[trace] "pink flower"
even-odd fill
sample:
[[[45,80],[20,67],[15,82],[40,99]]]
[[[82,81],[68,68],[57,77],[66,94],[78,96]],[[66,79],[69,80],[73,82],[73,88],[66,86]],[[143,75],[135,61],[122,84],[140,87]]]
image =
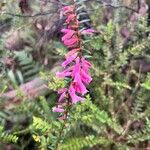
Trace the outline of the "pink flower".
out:
[[[66,34],[62,37],[62,41],[65,41],[71,38],[75,32],[74,30],[67,29],[63,29],[60,31]]]
[[[61,72],[57,72],[56,75],[57,77],[62,78],[69,76],[73,75],[72,74],[72,71],[73,67],[70,67],[65,70]]]
[[[58,90],[58,94],[61,94],[67,91],[69,89],[65,88],[62,88]]]
[[[74,46],[76,44],[78,44],[76,43],[80,40],[76,37],[72,37],[72,38],[64,41],[64,45],[69,46],[67,47]]]
[[[65,92],[61,94],[58,100],[59,102],[63,102],[66,96],[66,92]]]
[[[61,32],[66,33],[66,34],[70,32],[71,32],[75,31],[71,29],[62,29]]]
[[[85,34],[86,36],[86,34],[93,35],[93,33],[97,32],[93,29],[85,29],[87,30],[83,30],[81,33],[81,34]]]
[[[66,96],[66,94],[68,90],[67,88],[63,88],[59,90],[58,89],[58,94],[61,94],[58,100],[59,102],[63,102]]]
[[[77,92],[83,95],[85,95],[88,91],[83,83],[81,79],[80,73],[76,73],[75,77],[72,83],[75,90]]]
[[[70,72],[64,71],[62,72],[58,72],[57,71],[56,76],[62,78],[69,76],[71,76],[72,73]]]
[[[81,97],[76,95],[75,90],[72,84],[71,84],[68,91],[69,93],[73,104],[75,104],[80,101],[81,101],[81,102],[85,99]]]
[[[63,12],[66,13],[73,12],[74,10],[74,6],[70,5],[71,6],[66,6],[62,8]]]
[[[86,59],[82,57],[81,62],[82,69],[86,72],[84,73],[88,73],[89,67],[90,69],[92,65],[90,64],[91,63],[86,60],[84,60]]]
[[[72,83],[73,83],[74,88],[76,91],[77,92],[82,94],[83,95],[87,93],[88,92],[84,84],[82,83],[81,74],[80,75],[81,71],[80,59],[81,58],[77,57],[75,62],[76,64],[75,63],[74,68],[72,72],[72,76],[74,79]],[[89,81],[90,79],[85,75],[83,76],[82,77],[82,78]]]
[[[67,58],[62,64],[62,68],[63,66],[64,68],[74,60],[75,60],[76,56],[77,58],[77,53],[73,54],[72,56],[68,57]]]
[[[75,64],[72,72],[72,77],[74,78],[77,73],[80,73],[80,67],[81,69],[80,64],[80,58],[78,56],[75,60]]]
[[[66,92],[65,92],[61,94],[58,100],[58,102],[63,102],[66,96]]]
[[[70,14],[65,22],[69,24],[72,20],[73,22],[75,18],[76,20],[76,15],[74,14]]]
[[[82,69],[81,72],[81,77],[82,81],[86,84],[88,84],[92,81],[92,77],[90,76]]]
[[[64,108],[63,110],[62,106],[58,105],[57,107],[53,107],[52,110],[53,112],[57,112],[61,113],[64,112]]]
[[[81,49],[77,48],[76,48],[71,50],[66,54],[66,58],[70,57],[72,55]]]
[[[66,120],[68,118],[64,115],[58,118],[60,120]]]

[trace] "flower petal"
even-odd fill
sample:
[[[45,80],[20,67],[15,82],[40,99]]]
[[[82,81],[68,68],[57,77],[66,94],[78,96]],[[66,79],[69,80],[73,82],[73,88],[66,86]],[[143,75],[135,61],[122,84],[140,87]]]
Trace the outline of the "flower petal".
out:
[[[92,81],[92,77],[89,75],[83,70],[81,70],[81,79],[84,83],[88,84]]]
[[[67,18],[65,22],[69,24],[70,22],[75,20],[76,19],[76,15],[74,14],[70,14]]]
[[[64,41],[64,45],[69,46],[71,46],[77,43],[79,40],[78,38],[72,38]]]
[[[76,48],[71,50],[66,54],[66,58],[72,55],[78,51],[80,50],[80,48]]]
[[[75,76],[74,81],[73,79],[73,84],[75,91],[83,95],[85,95],[88,91],[85,86],[82,82],[81,77],[79,73],[78,72]]]
[[[80,64],[80,58],[78,56],[75,60],[75,64],[72,72],[72,77],[76,77],[74,76],[78,73],[79,75],[80,71],[80,67],[81,69]]]
[[[89,35],[93,35],[93,33],[97,32],[93,29],[85,29],[87,30],[84,30],[80,33],[82,34],[84,34],[87,35],[85,34]]]
[[[71,76],[72,75],[72,71],[74,67],[75,66],[72,66],[70,67],[65,70],[61,72],[56,72],[56,76],[60,78],[63,78],[67,76]]]
[[[63,94],[61,93],[67,92],[68,89],[66,88],[62,88],[58,90],[58,94]]]
[[[72,37],[75,32],[74,30],[70,30],[66,33],[65,34],[62,38],[62,41],[64,41],[68,40]]]
[[[74,87],[72,85],[70,86],[68,91],[72,100],[72,103],[75,104],[80,101],[81,101],[81,102],[85,99],[81,97],[76,95]]]
[[[64,71],[62,72],[57,72],[56,75],[57,77],[62,78],[69,76],[71,76],[71,74],[73,73]]]
[[[81,61],[81,65],[83,70],[87,73],[88,73],[89,67],[90,69],[92,65],[91,64],[91,63],[86,60],[84,59],[86,58],[82,58]]]
[[[69,57],[67,57],[67,59],[62,63],[62,67],[64,67],[64,68],[74,60],[75,60],[76,56],[77,58],[77,53],[74,54]]]
[[[72,5],[68,6],[66,6],[62,8],[62,11],[65,13],[73,12],[74,10],[74,6]]]
[[[62,29],[61,32],[65,33],[69,33],[74,32],[74,30],[68,29]]]
[[[62,108],[60,107],[62,106],[58,107],[60,106],[56,107],[53,107],[52,110],[54,112],[59,112],[60,113],[64,112],[64,109]]]

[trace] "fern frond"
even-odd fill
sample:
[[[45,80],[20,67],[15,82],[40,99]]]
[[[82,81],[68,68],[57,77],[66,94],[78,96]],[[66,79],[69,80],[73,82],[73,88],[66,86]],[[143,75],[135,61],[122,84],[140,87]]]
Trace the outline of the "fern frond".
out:
[[[112,142],[112,141],[109,140],[103,137],[96,137],[93,135],[88,135],[90,136],[82,137],[75,137],[70,139],[66,141],[62,144],[61,143],[59,149],[62,150],[81,150],[83,148],[91,148],[96,145],[104,145],[105,147],[113,143]]]
[[[18,139],[19,138],[15,135],[4,132],[0,134],[0,140],[6,142],[10,142],[17,143]]]
[[[146,118],[146,123],[144,127],[141,131],[132,132],[132,134],[128,135],[128,143],[135,143],[133,144],[140,142],[146,141],[150,141],[150,119]]]
[[[44,111],[43,111],[42,107],[40,107],[38,103],[31,101],[27,101],[27,100],[23,102],[19,105],[15,107],[15,110],[18,112],[22,112],[26,113],[26,112],[30,113],[30,112],[37,115],[43,116],[44,115]]]
[[[107,112],[103,110],[100,110],[96,105],[92,103],[90,98],[89,95],[87,95],[86,100],[82,103],[76,107],[76,111],[74,111],[73,116],[72,116],[75,121],[76,122],[80,121],[79,120],[87,125],[90,124],[90,127],[92,123],[100,126],[103,124],[107,125],[108,126],[115,131],[115,132],[120,133],[123,131],[122,127],[118,124],[116,120],[111,118],[111,116],[109,116]]]
[[[17,62],[17,67],[14,72],[14,70],[11,70],[7,69],[7,74],[10,79],[14,85],[19,85],[29,81],[33,79],[38,75],[40,67],[39,68],[39,64],[34,61],[31,55],[24,51],[20,51],[22,52],[14,52],[13,55],[14,53],[14,58]]]
[[[34,130],[38,130],[43,133],[44,133],[50,129],[51,129],[52,125],[44,120],[40,118],[33,116],[33,123],[31,128],[36,129]]]

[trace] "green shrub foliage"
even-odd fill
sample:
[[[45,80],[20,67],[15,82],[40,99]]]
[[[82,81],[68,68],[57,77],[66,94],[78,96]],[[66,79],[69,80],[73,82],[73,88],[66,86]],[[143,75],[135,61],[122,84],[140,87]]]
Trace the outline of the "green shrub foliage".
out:
[[[61,69],[60,64],[67,51],[59,39],[61,35],[52,33],[57,23],[55,21],[60,12],[35,17],[23,16],[27,14],[21,14],[18,6],[18,2],[11,0],[7,2],[3,0],[2,5],[0,4],[0,10],[2,15],[0,17],[0,29],[3,24],[7,26],[4,32],[0,30],[0,87],[0,146],[4,149],[9,144],[15,146],[16,149],[23,150],[31,148],[33,150],[100,150],[126,150],[139,149],[144,150],[150,147],[150,59],[150,41],[148,21],[148,13],[140,14],[140,11],[136,13],[134,11],[137,7],[136,1],[128,6],[124,7],[124,0],[112,0],[111,4],[107,4],[105,0],[101,1],[75,0],[77,8],[78,16],[80,20],[81,30],[90,24],[91,28],[95,29],[96,33],[91,36],[83,35],[83,54],[92,64],[91,74],[93,79],[88,88],[89,92],[86,96],[83,102],[69,107],[67,119],[63,120],[58,119],[63,115],[52,112],[52,108],[56,105],[58,99],[57,90],[62,87],[66,86],[68,81],[57,78],[54,74]],[[20,37],[24,42],[25,46],[18,50],[10,49],[6,46],[8,38],[12,32],[20,31]],[[19,88],[30,82],[31,84],[36,77],[43,81],[42,88],[35,86],[32,90],[25,93]],[[35,0],[33,4],[29,4],[34,14],[43,13],[42,7],[50,7],[55,6],[55,4],[48,2],[47,6],[43,4],[39,9],[39,1]],[[51,30],[39,31],[44,23],[44,21]],[[131,17],[139,16],[136,21],[131,21]],[[13,14],[18,14],[22,17],[8,14],[5,12],[10,12]],[[10,91],[16,92],[15,98],[11,95]],[[70,1],[63,1],[62,4],[67,5]],[[15,8],[13,11],[10,5],[12,3]],[[113,14],[108,20],[105,18]],[[51,26],[52,21],[56,24]],[[47,92],[40,92],[45,89]],[[88,14],[88,18],[83,16]],[[14,36],[14,41],[17,40]],[[55,34],[51,36],[49,34]]]

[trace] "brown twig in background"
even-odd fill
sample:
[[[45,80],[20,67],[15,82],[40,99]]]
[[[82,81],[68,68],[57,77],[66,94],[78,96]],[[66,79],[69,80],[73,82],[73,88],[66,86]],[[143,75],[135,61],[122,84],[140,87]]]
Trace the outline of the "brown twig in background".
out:
[[[8,12],[1,12],[1,15],[9,15],[15,17],[22,17],[26,18],[31,17],[35,17],[49,15],[57,12],[55,11],[49,11],[51,12],[47,12],[41,13],[42,12],[31,15],[27,15],[15,14]]]
[[[124,5],[114,5],[111,3],[107,3],[101,0],[96,0],[97,2],[104,6],[112,7],[113,8],[117,9],[124,8],[131,11],[138,13],[138,10],[132,8]],[[94,0],[92,0],[92,1],[93,1]]]
[[[138,10],[136,10],[130,7],[123,5],[117,5],[119,6],[115,5],[111,4],[112,3],[107,3],[101,0],[97,0],[97,2],[98,2],[104,6],[109,6],[116,9],[120,8],[124,8],[134,12],[138,13]]]
[[[48,87],[46,85],[46,81],[42,80],[42,79],[38,77],[33,80],[22,85],[17,89],[19,90],[15,90],[9,91],[5,93],[0,96],[1,99],[4,100],[4,104],[0,107],[2,107],[8,108],[15,104],[17,103],[15,102],[19,103],[18,101],[19,97],[17,100],[18,95],[18,91],[21,92],[22,92],[22,94],[26,97],[31,99],[36,98],[42,95],[46,95],[49,91]]]
[[[27,15],[15,14],[8,12],[1,12],[1,15],[9,15],[15,17],[25,17],[23,18],[34,17],[43,16],[55,13],[57,12],[55,10],[54,12],[52,11],[48,12],[45,12],[41,13],[41,12],[31,15]],[[130,7],[123,5],[116,6],[110,3],[106,3],[106,2],[99,0],[95,0],[98,2],[102,5],[104,6],[108,6],[116,9],[123,8],[127,9],[134,12],[138,13],[138,10],[136,10]]]

